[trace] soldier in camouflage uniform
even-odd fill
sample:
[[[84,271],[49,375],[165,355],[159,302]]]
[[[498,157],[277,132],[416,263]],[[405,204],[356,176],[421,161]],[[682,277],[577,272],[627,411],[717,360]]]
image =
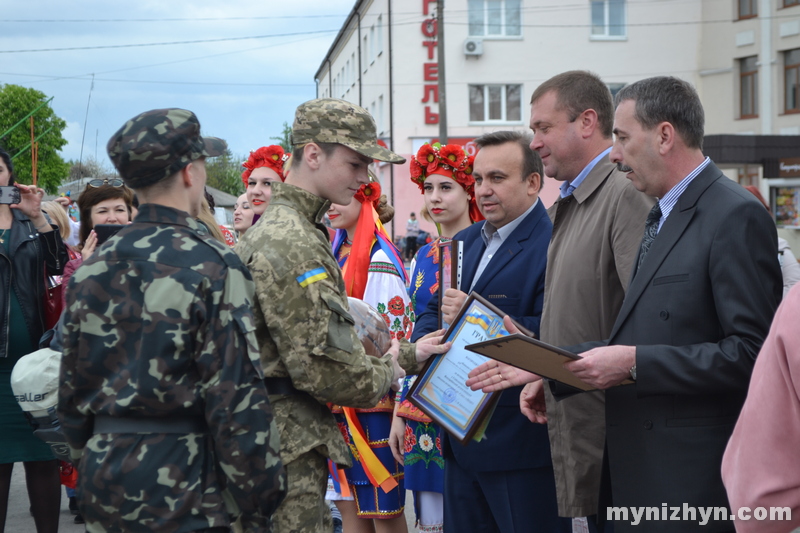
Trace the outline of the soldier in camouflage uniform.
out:
[[[272,182],[271,203],[257,224],[249,229],[235,249],[252,273],[256,286],[255,324],[267,386],[281,436],[281,456],[288,475],[288,495],[273,517],[275,533],[329,533],[332,527],[329,510],[324,501],[327,477],[326,459],[349,467],[350,458],[347,446],[326,403],[367,408],[374,406],[404,372],[397,366],[416,373],[419,363],[434,353],[443,353],[449,346],[438,346],[439,338],[431,338],[415,344],[393,342],[390,352],[379,358],[367,356],[355,333],[348,307],[342,275],[321,221],[331,202],[348,205],[361,185],[368,182],[367,167],[374,159],[400,164],[404,159],[377,144],[375,122],[365,109],[341,100],[321,99],[304,103],[297,109],[292,135],[294,148],[292,169],[284,183]]]
[[[133,224],[124,228],[78,269],[69,283],[58,412],[74,457],[79,460],[79,505],[89,532],[229,532],[231,522],[239,515],[246,531],[271,532],[270,517],[285,495],[285,474],[279,456],[279,441],[260,366],[251,310],[254,285],[247,269],[233,252],[212,238],[194,219],[200,208],[206,178],[204,158],[222,154],[226,144],[218,138],[201,138],[196,115],[182,109],[165,109],[146,112],[128,121],[109,141],[108,153],[126,184],[136,191],[143,204]]]

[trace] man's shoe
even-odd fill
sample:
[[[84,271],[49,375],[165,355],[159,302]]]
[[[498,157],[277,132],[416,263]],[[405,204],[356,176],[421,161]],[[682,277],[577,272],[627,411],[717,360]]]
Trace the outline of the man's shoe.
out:
[[[74,519],[74,523],[77,524],[85,524],[85,521],[80,513],[77,513]]]
[[[79,511],[76,497],[74,496],[73,496],[69,498],[69,502],[68,507],[71,513],[71,514],[76,515],[80,512]]]

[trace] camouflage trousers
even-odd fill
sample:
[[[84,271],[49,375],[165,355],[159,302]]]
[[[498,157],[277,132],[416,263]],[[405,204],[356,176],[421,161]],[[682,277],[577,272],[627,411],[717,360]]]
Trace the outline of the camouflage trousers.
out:
[[[329,533],[333,531],[333,526],[330,511],[324,499],[327,485],[327,459],[315,451],[311,451],[284,465],[287,476],[287,493],[285,498],[273,515],[272,520],[274,533]]]

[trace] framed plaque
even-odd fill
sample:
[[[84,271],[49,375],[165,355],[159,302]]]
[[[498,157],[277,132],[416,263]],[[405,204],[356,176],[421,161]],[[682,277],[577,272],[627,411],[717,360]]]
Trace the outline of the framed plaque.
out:
[[[522,334],[513,334],[506,337],[479,342],[465,347],[466,349],[521,369],[584,391],[594,390],[594,387],[584,382],[564,367],[564,363],[582,358],[581,356]],[[620,385],[633,384],[632,380],[624,380]]]
[[[443,337],[445,342],[452,342],[452,348],[445,354],[433,356],[422,370],[408,394],[409,400],[463,445],[476,436],[480,436],[501,393],[486,393],[471,390],[465,385],[469,372],[490,359],[466,349],[467,345],[509,335],[503,324],[503,317],[507,315],[476,293],[470,293],[454,322]]]

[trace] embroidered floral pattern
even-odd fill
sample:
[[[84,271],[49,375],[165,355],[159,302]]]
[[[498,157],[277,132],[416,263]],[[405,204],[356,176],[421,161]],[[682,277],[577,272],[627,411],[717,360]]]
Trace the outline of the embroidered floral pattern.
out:
[[[388,304],[388,309],[391,314],[396,316],[400,316],[404,314],[405,306],[403,300],[400,296],[396,296],[390,300]]]
[[[417,443],[416,437],[412,429],[408,424],[406,427],[404,438],[404,452],[407,454],[411,452],[413,448]]]
[[[439,430],[434,424],[428,423],[418,423],[416,424],[406,424],[405,440],[404,444],[405,456],[405,465],[412,465],[419,462],[424,462],[425,466],[429,468],[434,465],[444,469],[444,461],[441,454],[441,439],[439,434]]]

